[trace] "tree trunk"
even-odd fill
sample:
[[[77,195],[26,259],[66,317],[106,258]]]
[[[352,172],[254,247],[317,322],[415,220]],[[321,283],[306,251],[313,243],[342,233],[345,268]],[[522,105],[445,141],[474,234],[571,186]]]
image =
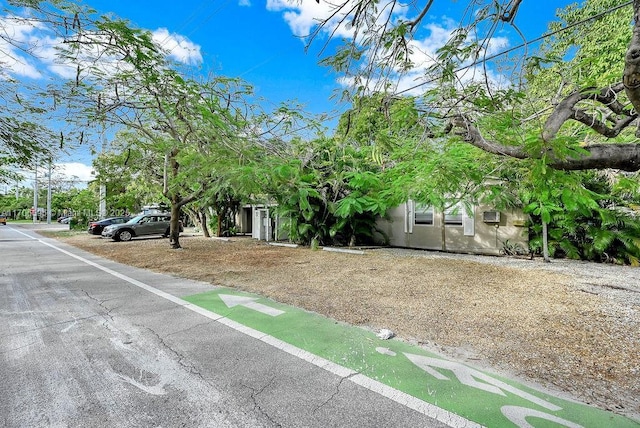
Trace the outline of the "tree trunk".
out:
[[[446,243],[446,239],[445,218],[445,214],[444,209],[441,214],[441,250],[443,251],[447,251]]]
[[[179,241],[180,227],[180,220],[181,206],[177,201],[172,198],[171,205],[171,210],[170,233],[170,247],[173,249],[177,249],[182,248]]]
[[[204,237],[209,238],[210,234],[209,229],[207,223],[207,209],[205,208],[196,209],[187,207],[185,209],[193,223],[197,225],[197,226],[202,232]]]
[[[549,263],[550,263],[549,251],[548,246],[548,226],[546,222],[542,221],[542,226],[543,248],[543,258],[544,262]]]
[[[199,218],[201,225],[202,232],[204,237],[209,238],[211,237],[207,222],[207,214],[205,209],[203,209],[199,211]]]
[[[640,24],[639,20],[640,8],[640,0],[634,0],[633,4],[634,8],[634,26],[630,43],[625,56],[625,65],[623,75],[623,82],[625,87],[625,91],[629,99],[633,105],[636,111],[640,112]]]

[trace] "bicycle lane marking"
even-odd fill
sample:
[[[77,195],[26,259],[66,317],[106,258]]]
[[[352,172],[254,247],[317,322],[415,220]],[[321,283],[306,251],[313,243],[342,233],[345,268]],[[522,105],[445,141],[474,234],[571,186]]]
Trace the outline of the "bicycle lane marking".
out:
[[[170,301],[184,308],[199,314],[239,332],[268,344],[295,357],[299,358],[331,373],[345,380],[350,381],[429,417],[439,421],[452,428],[480,428],[480,425],[437,406],[426,402],[404,392],[323,357],[271,335],[228,317],[218,314],[210,308],[191,301],[190,297],[183,299],[168,293],[135,279],[38,238],[29,235],[22,232],[18,232],[42,244],[91,266],[162,298]],[[221,308],[223,314],[229,310],[226,305],[227,309]],[[259,301],[259,297],[249,296]],[[235,294],[241,296],[247,296],[247,294]],[[203,295],[196,295],[196,300],[201,300],[197,297]]]
[[[563,426],[572,428],[613,426],[620,427],[640,427],[640,423],[625,417],[577,402],[557,397],[494,374],[490,374],[445,358],[399,340],[381,340],[371,332],[335,321],[317,314],[269,300],[253,294],[222,288],[213,291],[183,298],[188,301],[264,334],[265,341],[279,341],[302,350],[351,371],[346,377],[355,383],[370,382],[368,388],[374,390],[388,388],[390,394],[398,396],[396,401],[403,402],[408,397],[461,418],[464,426],[469,426],[469,422],[492,427],[508,427]],[[275,315],[270,315],[251,306],[270,307]],[[448,424],[450,419],[435,418]],[[230,301],[246,303],[228,305]]]

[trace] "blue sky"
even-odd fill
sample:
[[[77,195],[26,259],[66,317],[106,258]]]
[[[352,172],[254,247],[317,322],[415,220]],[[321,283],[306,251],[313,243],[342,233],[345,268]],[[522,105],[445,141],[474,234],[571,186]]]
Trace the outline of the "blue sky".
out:
[[[340,78],[329,69],[318,64],[320,51],[326,39],[320,38],[305,53],[305,36],[313,29],[314,18],[327,13],[327,3],[321,0],[319,4],[314,0],[269,0],[265,2],[252,0],[183,0],[179,2],[164,0],[89,0],[84,3],[103,13],[109,13],[128,20],[135,26],[151,30],[176,59],[199,66],[203,72],[242,78],[255,88],[257,95],[267,100],[265,108],[289,100],[295,100],[305,106],[307,111],[318,114],[345,110],[343,105],[338,105],[330,97],[341,88]],[[416,45],[422,51],[433,52],[460,20],[468,1],[435,0]],[[556,9],[574,2],[566,0],[524,0],[514,22],[529,41],[546,32],[548,22],[554,18]],[[496,34],[495,52],[523,42],[512,33],[503,31]],[[89,165],[91,160],[86,151],[77,151],[64,158],[59,162],[79,162]],[[22,72],[36,79],[40,78],[38,71],[43,69],[36,64],[23,64]],[[78,165],[68,167],[84,177],[90,168]],[[64,70],[55,70],[51,70],[64,77]],[[414,81],[408,79],[405,88]]]
[[[170,36],[184,37],[197,48],[201,56],[203,70],[244,79],[254,86],[258,94],[275,103],[295,99],[305,105],[308,110],[316,113],[329,112],[337,106],[329,99],[333,91],[340,88],[338,77],[329,68],[318,65],[323,38],[313,44],[307,53],[304,48],[306,40],[300,36],[308,34],[314,16],[325,13],[326,7],[311,0],[291,1],[292,7],[286,7],[287,0],[252,1],[248,0],[184,0],[180,2],[164,0],[99,0],[86,2],[99,11],[110,12],[127,19],[137,26],[154,31],[164,28]],[[573,2],[566,0],[545,0],[541,1],[525,0],[521,6],[515,22],[529,40],[544,33],[549,20],[554,18],[556,9]],[[436,28],[448,29],[448,25],[457,23],[467,1],[435,0],[430,19],[425,21]],[[511,37],[511,45],[519,44],[520,40]]]

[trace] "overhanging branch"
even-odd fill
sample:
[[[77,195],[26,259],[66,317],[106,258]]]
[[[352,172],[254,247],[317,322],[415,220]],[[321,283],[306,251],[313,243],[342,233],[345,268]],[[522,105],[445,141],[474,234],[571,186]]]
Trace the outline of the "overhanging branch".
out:
[[[548,165],[554,169],[565,170],[605,169],[610,168],[631,172],[640,171],[640,144],[592,144],[583,147],[586,153],[573,157],[560,158],[551,153],[546,153],[549,160]],[[528,153],[520,147],[504,145],[494,141],[487,140],[469,119],[462,116],[457,116],[451,120],[448,130],[452,130],[466,142],[487,152],[502,156],[506,156],[519,159],[540,158],[542,154],[537,155]]]
[[[570,119],[578,121],[591,128],[600,134],[608,138],[616,137],[624,129],[633,123],[638,117],[637,111],[627,109],[618,101],[617,97],[620,92],[625,89],[625,85],[621,82],[598,91],[593,88],[589,88],[572,93],[557,105],[545,124],[542,135],[544,141],[549,142],[556,136],[561,126]],[[593,100],[600,103],[612,113],[606,118],[613,123],[613,126],[609,126],[604,122],[598,119],[592,114],[587,113],[584,109],[576,107],[578,103],[587,100]]]

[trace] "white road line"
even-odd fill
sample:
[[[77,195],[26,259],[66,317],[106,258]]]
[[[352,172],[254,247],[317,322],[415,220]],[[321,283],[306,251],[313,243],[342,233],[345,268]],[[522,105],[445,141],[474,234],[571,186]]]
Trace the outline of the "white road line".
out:
[[[235,321],[190,303],[184,300],[132,278],[37,238],[32,237],[22,232],[17,232],[36,240],[49,247],[129,283],[194,312],[211,319],[239,332],[259,340],[291,355],[301,359],[327,371],[407,407],[424,415],[439,421],[452,428],[480,428],[483,426],[474,422],[405,393],[361,374],[357,372],[315,355],[305,350],[289,344],[281,340],[241,324]]]
[[[9,227],[9,229],[33,240],[42,241],[36,237],[34,237],[30,235],[16,229],[11,227]]]

